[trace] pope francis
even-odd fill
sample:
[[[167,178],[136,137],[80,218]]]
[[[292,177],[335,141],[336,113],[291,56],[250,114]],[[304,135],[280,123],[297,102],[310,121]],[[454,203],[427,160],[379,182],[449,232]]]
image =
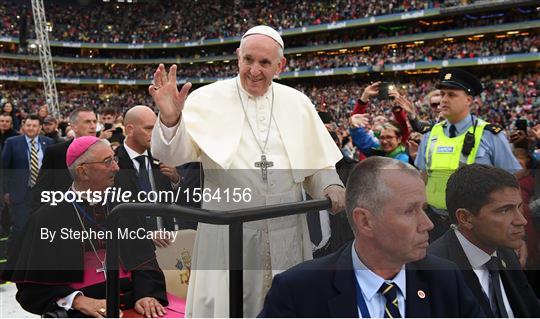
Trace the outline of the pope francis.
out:
[[[161,113],[152,133],[152,152],[154,157],[169,165],[177,166],[192,161],[202,161],[205,173],[204,187],[213,194],[236,188],[250,193],[249,199],[240,204],[223,196],[204,201],[203,208],[224,211],[241,207],[252,207],[291,202],[302,200],[304,190],[314,198],[330,197],[332,204],[332,212],[337,213],[344,208],[344,189],[334,166],[342,156],[316,112],[308,97],[294,89],[272,81],[281,71],[285,63],[283,41],[278,32],[268,26],[255,26],[245,33],[236,52],[238,60],[239,73],[237,77],[201,87],[188,96],[192,83],[186,83],[179,92],[176,83],[176,65],[171,66],[167,73],[163,64],[156,69],[149,91]],[[274,275],[312,257],[312,250],[305,215],[297,215],[245,223],[243,236],[244,266],[244,316],[255,317],[262,308],[264,298]],[[228,227],[199,223],[193,256],[192,269],[188,291],[186,317],[227,317],[229,313],[228,288]]]

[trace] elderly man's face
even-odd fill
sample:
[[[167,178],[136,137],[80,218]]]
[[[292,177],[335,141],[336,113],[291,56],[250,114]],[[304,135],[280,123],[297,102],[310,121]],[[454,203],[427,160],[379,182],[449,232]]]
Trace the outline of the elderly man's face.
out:
[[[269,37],[264,35],[255,34],[245,38],[237,52],[240,80],[243,88],[250,94],[256,96],[261,96],[265,94],[272,81],[273,77],[279,75],[287,59],[279,56],[279,44]]]
[[[97,191],[102,191],[109,187],[113,187],[116,173],[119,171],[118,165],[114,159],[114,153],[110,146],[99,144],[92,149],[92,159],[87,163],[83,164],[87,170],[87,176],[89,176],[89,184],[91,185],[91,189]]]
[[[381,173],[384,181],[390,192],[390,196],[380,211],[373,216],[373,224],[373,243],[386,259],[386,263],[390,264],[401,265],[421,259],[425,256],[428,245],[428,231],[434,227],[424,210],[427,204],[424,184],[421,178],[393,169],[389,169]]]

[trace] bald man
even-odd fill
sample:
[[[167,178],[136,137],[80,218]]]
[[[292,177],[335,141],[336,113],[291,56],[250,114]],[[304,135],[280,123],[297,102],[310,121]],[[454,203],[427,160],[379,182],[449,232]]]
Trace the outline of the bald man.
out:
[[[181,183],[183,179],[176,167],[168,166],[153,158],[150,152],[150,146],[152,131],[157,118],[153,110],[147,106],[137,105],[127,111],[124,118],[126,137],[123,144],[116,149],[116,154],[119,159],[120,172],[116,176],[115,186],[125,191],[129,190],[132,194],[131,200],[140,201],[136,193],[143,192],[147,194],[152,191],[175,191],[180,187],[184,189]],[[147,216],[146,221],[148,230],[158,230],[162,229],[173,230],[187,228],[196,228],[196,223],[177,221],[171,218],[153,217]],[[170,242],[167,238],[154,240],[155,246],[162,247],[167,246]],[[186,204],[186,200],[182,197],[176,204]]]

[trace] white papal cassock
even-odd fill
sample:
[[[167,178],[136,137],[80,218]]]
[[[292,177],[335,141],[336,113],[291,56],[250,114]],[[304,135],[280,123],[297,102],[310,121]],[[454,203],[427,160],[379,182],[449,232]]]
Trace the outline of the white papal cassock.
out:
[[[302,197],[302,186],[314,198],[323,198],[323,189],[332,184],[342,185],[333,165],[343,156],[330,136],[309,99],[299,91],[274,82],[264,96],[257,97],[251,96],[242,88],[238,77],[202,87],[191,93],[187,99],[180,123],[169,129],[158,120],[152,134],[152,155],[167,164],[175,166],[194,161],[201,161],[205,172],[204,187],[214,190],[221,189],[221,199],[214,198],[203,203],[203,209],[226,210],[300,201]],[[311,245],[305,215],[298,215],[244,223],[243,243],[244,261],[244,316],[255,317],[262,308],[264,297],[270,286],[273,275],[312,257]],[[192,267],[187,299],[186,317],[227,317],[229,313],[228,282],[228,227],[199,223],[193,256]],[[253,163],[261,161],[261,151],[255,139],[263,146],[267,136],[273,96],[275,100],[266,153],[267,159],[274,164],[268,171],[267,181],[263,181],[260,170]],[[252,194],[250,202],[236,203],[222,195],[227,188],[231,192],[235,186]],[[243,112],[240,95],[247,114]]]

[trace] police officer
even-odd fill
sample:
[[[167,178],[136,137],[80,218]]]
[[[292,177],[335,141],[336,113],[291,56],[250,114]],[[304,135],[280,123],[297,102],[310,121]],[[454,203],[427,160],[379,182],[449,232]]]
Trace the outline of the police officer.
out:
[[[521,169],[520,165],[511,150],[508,140],[500,127],[488,123],[470,113],[470,108],[474,101],[474,97],[480,94],[483,89],[482,85],[476,77],[464,69],[441,69],[439,83],[437,87],[441,93],[441,99],[439,109],[445,120],[436,124],[423,137],[415,161],[415,166],[427,174],[427,185],[426,190],[429,207],[428,214],[436,227],[430,232],[430,241],[435,240],[449,228],[448,216],[445,197],[446,184],[450,175],[460,166],[475,163],[485,164],[501,168],[514,173]]]

